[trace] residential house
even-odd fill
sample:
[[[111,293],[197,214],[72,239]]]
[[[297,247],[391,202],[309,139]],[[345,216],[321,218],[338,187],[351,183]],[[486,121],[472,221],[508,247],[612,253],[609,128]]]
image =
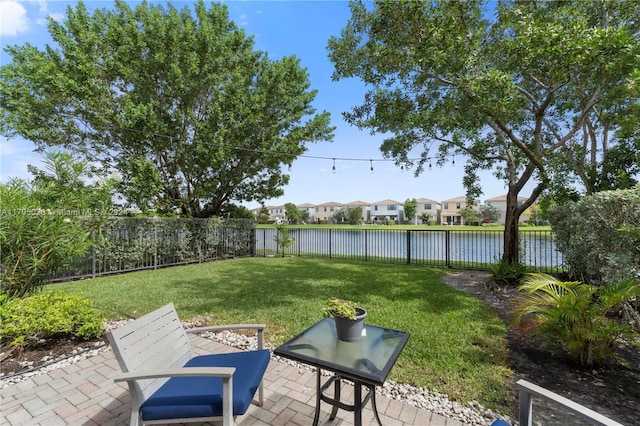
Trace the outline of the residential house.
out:
[[[397,223],[401,223],[404,219],[404,215],[403,204],[397,201],[389,199],[373,202],[370,207],[371,221],[380,221],[393,220]]]
[[[465,225],[464,219],[461,214],[461,210],[467,207],[467,198],[462,196],[442,201],[441,220],[441,225]],[[472,208],[473,210],[479,213],[480,201],[475,199]]]
[[[333,215],[343,204],[331,201],[323,204],[316,205],[316,210],[315,221],[318,222],[325,221],[329,221]]]
[[[309,203],[305,203],[297,205],[296,204],[297,209],[303,212],[308,213],[308,216],[307,223],[313,223],[317,220],[315,219],[316,209],[316,205]]]
[[[505,222],[507,199],[507,194],[484,200],[487,206],[492,206],[501,212],[501,215],[497,222],[504,226]],[[531,218],[529,214],[522,214],[519,219],[519,222],[527,221]],[[518,197],[517,200],[518,206],[521,206],[527,199],[527,197]]]
[[[416,199],[417,203],[416,214],[414,218],[414,223],[416,224],[420,223],[424,224],[428,224],[429,221],[436,221],[433,223],[440,223],[441,205],[439,202],[430,199],[424,198]],[[430,217],[426,221],[420,218],[426,216]]]
[[[284,220],[285,220],[286,212],[284,205],[281,205],[277,206],[266,206],[269,211],[270,219],[279,224]]]
[[[362,219],[364,223],[365,223],[369,222],[370,218],[370,205],[368,202],[357,200],[359,201],[353,201],[345,204],[343,205],[350,208],[353,207],[361,207],[362,211]]]

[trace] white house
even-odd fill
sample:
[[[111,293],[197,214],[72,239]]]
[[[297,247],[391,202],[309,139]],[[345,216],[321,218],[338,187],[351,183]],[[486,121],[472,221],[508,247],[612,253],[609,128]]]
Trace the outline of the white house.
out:
[[[382,221],[387,220],[393,220],[397,223],[401,222],[404,218],[403,204],[397,201],[389,199],[373,202],[370,207],[371,215],[371,220],[378,220]]]

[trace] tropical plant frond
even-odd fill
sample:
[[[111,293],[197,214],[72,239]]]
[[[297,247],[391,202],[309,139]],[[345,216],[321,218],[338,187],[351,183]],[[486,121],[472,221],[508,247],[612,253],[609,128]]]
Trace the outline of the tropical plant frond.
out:
[[[607,287],[598,287],[578,282],[563,282],[551,276],[543,274],[528,274],[518,288],[518,294],[514,300],[514,306],[511,323],[519,327],[522,334],[529,332],[543,337],[545,346],[562,348],[570,357],[584,366],[593,366],[613,357],[618,340],[627,338],[631,332],[630,324],[616,322],[607,316],[609,310],[633,298],[640,296],[640,283],[627,281],[617,283]]]

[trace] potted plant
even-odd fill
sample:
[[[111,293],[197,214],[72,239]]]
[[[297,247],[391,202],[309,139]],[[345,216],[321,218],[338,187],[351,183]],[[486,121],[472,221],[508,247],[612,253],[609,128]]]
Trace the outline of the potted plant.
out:
[[[360,307],[353,301],[332,297],[326,301],[323,312],[326,317],[333,316],[336,327],[337,334],[339,340],[351,342],[360,340],[364,324],[364,320],[367,315],[366,310]]]

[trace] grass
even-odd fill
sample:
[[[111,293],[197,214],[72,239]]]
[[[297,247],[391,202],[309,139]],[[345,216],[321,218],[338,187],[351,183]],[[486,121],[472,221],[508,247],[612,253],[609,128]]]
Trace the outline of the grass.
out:
[[[476,400],[492,410],[507,406],[507,393],[503,380],[510,374],[506,357],[506,326],[487,306],[477,299],[441,283],[442,272],[436,269],[355,261],[300,258],[246,258],[132,273],[53,285],[47,288],[82,294],[92,300],[108,319],[137,317],[173,301],[181,318],[207,317],[211,324],[258,322],[267,324],[266,337],[269,342],[278,345],[321,319],[324,301],[332,296],[354,300],[368,310],[367,323],[409,331],[411,336],[391,374],[390,380],[424,387],[463,402]]]

